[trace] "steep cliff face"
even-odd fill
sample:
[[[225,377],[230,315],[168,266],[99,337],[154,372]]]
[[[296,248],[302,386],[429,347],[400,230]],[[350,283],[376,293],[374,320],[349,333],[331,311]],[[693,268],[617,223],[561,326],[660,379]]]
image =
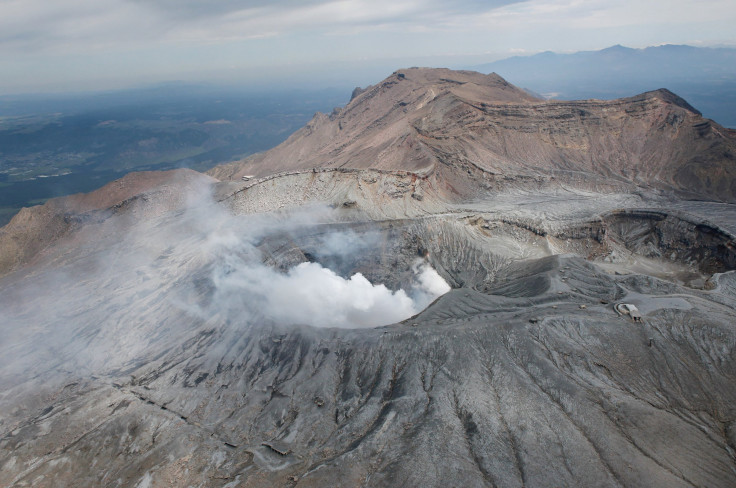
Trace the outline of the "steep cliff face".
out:
[[[536,177],[553,177],[565,184],[588,184],[602,178],[613,184],[629,184],[681,191],[690,196],[728,201],[736,200],[736,134],[702,117],[699,112],[673,93],[663,89],[624,99],[609,101],[592,100],[567,102],[539,100],[512,86],[496,75],[424,69],[409,69],[400,71],[355,97],[346,107],[329,115],[319,114],[305,127],[279,147],[241,162],[216,168],[209,173],[220,179],[238,179],[244,175],[264,176],[271,173],[320,167],[363,168],[413,171],[419,173],[458,171],[463,172],[472,167],[494,175]]]

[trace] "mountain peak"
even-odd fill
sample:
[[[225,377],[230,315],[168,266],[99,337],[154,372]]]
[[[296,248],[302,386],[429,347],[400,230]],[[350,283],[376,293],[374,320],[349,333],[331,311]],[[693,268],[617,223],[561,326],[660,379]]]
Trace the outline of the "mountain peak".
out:
[[[509,83],[495,72],[487,75],[475,71],[453,70],[442,68],[415,68],[400,69],[379,83],[360,90],[354,90],[350,101],[341,114],[347,115],[354,106],[370,102],[372,111],[387,112],[396,104],[404,108],[404,113],[424,108],[430,100],[450,96],[478,103],[525,103],[535,101],[535,97]]]
[[[631,52],[636,50],[636,49],[623,46],[624,45],[617,44],[606,48],[605,48],[600,51],[601,53],[612,52]]]
[[[621,181],[631,180],[631,175],[637,175],[635,181],[705,192],[731,202],[736,196],[725,180],[709,180],[704,173],[691,174],[694,160],[708,158],[728,172],[734,163],[729,157],[736,142],[723,131],[717,130],[717,140],[706,140],[700,113],[683,99],[665,88],[618,100],[545,101],[517,88],[498,75],[445,69],[411,68],[397,71],[378,84],[368,87],[330,117],[320,114],[280,146],[246,161],[214,169],[210,174],[220,179],[238,180],[244,175],[264,176],[285,172],[306,172],[315,168],[411,172],[456,181],[478,171],[485,175],[503,175],[507,178],[545,178],[560,171],[589,175],[593,179],[604,177],[607,185],[613,173]],[[655,98],[664,103],[647,103]],[[474,192],[474,182],[467,185]]]
[[[661,88],[656,90],[644,93],[643,96],[653,96],[661,99],[664,101],[680,107],[685,109],[697,115],[702,115],[702,113],[691,105],[683,98],[679,96],[671,91],[665,88]]]
[[[423,171],[433,167],[436,161],[433,153],[424,147],[417,127],[435,123],[440,120],[452,121],[465,109],[472,107],[538,103],[539,99],[509,83],[495,72],[488,75],[472,71],[458,71],[442,68],[416,68],[399,69],[377,84],[353,91],[351,99],[346,106],[329,117],[318,114],[302,129],[293,134],[286,142],[268,152],[239,163],[213,169],[210,174],[221,179],[238,179],[246,174],[258,176],[286,171],[326,167],[374,168],[385,170]]]
[[[555,93],[555,98],[568,100],[586,98],[609,99],[629,96],[659,87],[667,87],[683,97],[706,116],[728,127],[736,128],[736,101],[732,95],[736,80],[736,49],[665,44],[643,48],[633,48],[617,45],[601,50],[520,57],[516,56],[474,67],[483,72],[498,72],[517,85],[539,93]],[[692,109],[678,102],[683,108]]]

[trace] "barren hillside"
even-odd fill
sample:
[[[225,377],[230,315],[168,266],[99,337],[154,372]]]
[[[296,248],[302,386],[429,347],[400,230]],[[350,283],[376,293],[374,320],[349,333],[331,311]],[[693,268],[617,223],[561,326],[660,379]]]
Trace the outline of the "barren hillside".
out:
[[[428,69],[399,70],[382,82],[359,93],[344,109],[337,109],[330,115],[316,114],[312,121],[277,148],[241,162],[215,168],[208,173],[222,180],[236,180],[245,175],[263,176],[274,173],[320,167],[397,170],[425,173],[473,167],[495,176],[553,177],[563,182],[595,181],[603,178],[611,184],[629,184],[681,191],[693,196],[733,202],[736,198],[736,133],[702,117],[698,111],[676,95],[664,89],[613,101],[545,101],[534,98],[495,75]]]

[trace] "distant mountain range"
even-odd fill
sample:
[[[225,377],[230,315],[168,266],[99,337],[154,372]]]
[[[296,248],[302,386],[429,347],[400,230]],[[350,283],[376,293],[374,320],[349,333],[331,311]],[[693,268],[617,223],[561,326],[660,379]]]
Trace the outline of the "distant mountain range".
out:
[[[727,127],[736,127],[736,48],[703,48],[684,45],[665,45],[640,49],[634,49],[617,45],[600,51],[586,51],[569,54],[545,52],[531,56],[518,56],[470,68],[485,73],[496,72],[512,83],[550,98],[561,99],[579,99],[588,98],[613,99],[665,87],[681,96],[708,117]]]

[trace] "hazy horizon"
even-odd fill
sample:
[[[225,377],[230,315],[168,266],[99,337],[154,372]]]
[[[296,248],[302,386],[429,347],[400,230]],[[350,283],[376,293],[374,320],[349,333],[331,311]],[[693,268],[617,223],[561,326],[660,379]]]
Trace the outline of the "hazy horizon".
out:
[[[602,49],[617,44],[635,48],[666,44],[703,46],[736,45],[736,8],[727,0],[624,2],[516,0],[466,0],[449,4],[432,0],[394,2],[355,0],[262,1],[246,0],[208,2],[161,0],[64,0],[51,5],[41,0],[11,0],[0,4],[0,61],[4,71],[0,86],[0,95],[125,89],[172,81],[245,85],[255,88],[302,85],[308,88],[323,86],[342,87],[364,85],[382,79],[396,69],[410,66],[459,67],[478,65],[513,56],[549,51],[570,52]]]

